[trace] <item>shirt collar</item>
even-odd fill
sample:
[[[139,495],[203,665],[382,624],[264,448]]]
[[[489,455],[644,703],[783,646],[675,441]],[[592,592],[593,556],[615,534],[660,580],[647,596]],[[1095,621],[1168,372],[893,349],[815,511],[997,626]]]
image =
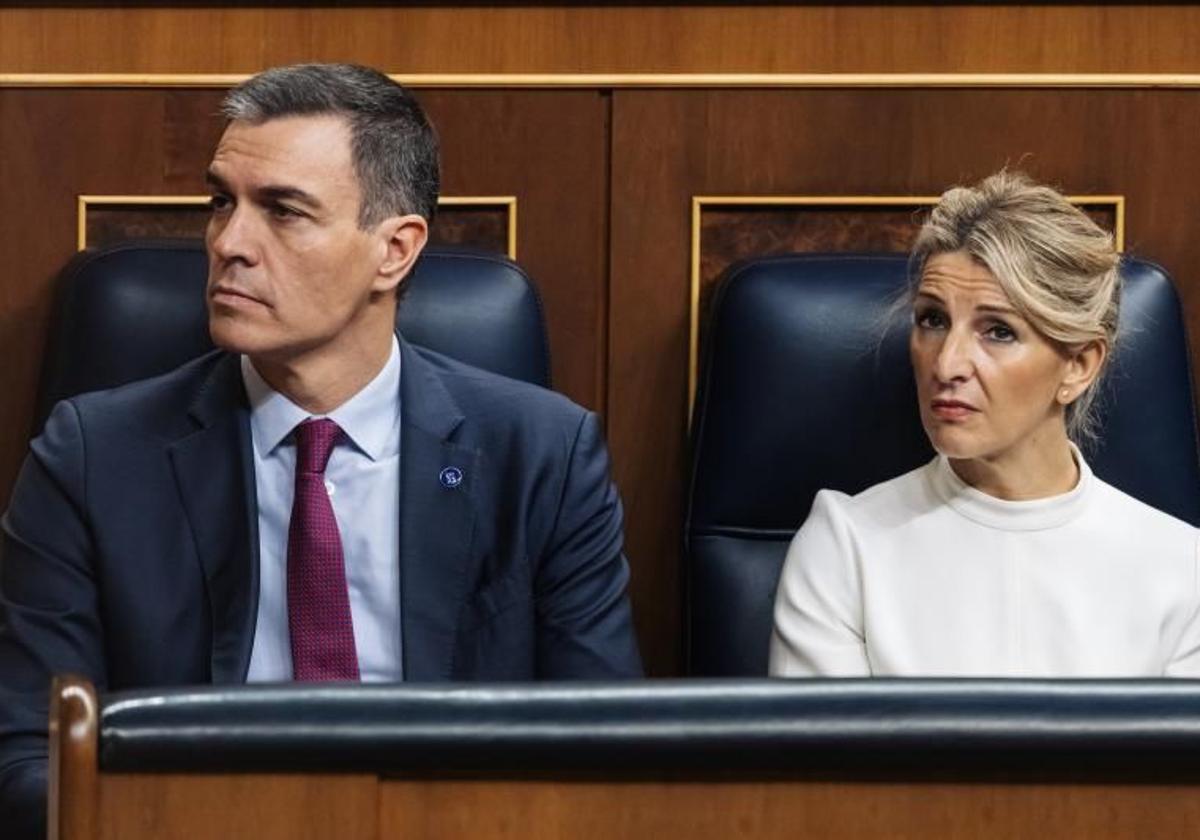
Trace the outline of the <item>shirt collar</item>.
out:
[[[362,389],[347,401],[326,415],[311,414],[271,387],[260,375],[246,355],[241,356],[241,373],[251,409],[252,436],[260,457],[265,457],[274,451],[299,423],[311,417],[324,416],[334,420],[356,447],[374,461],[396,453],[398,437],[393,433],[398,426],[400,417],[399,390],[401,360],[397,338],[393,335],[390,356],[381,371]]]
[[[1075,487],[1065,493],[1040,499],[1016,501],[999,499],[968,485],[955,473],[946,456],[940,454],[931,462],[932,468],[928,474],[934,490],[942,499],[960,514],[982,525],[1007,531],[1025,531],[1042,530],[1063,525],[1080,515],[1085,508],[1090,491],[1094,483],[1093,474],[1082,454],[1074,443],[1069,443],[1072,455],[1078,467],[1079,476]]]

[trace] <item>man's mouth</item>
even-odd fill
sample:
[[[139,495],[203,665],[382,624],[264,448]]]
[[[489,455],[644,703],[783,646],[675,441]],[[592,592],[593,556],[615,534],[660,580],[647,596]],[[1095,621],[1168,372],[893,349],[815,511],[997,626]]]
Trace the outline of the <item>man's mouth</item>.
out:
[[[243,289],[226,284],[216,284],[210,290],[209,297],[216,303],[234,306],[238,306],[251,303],[263,306],[267,306],[265,301]]]

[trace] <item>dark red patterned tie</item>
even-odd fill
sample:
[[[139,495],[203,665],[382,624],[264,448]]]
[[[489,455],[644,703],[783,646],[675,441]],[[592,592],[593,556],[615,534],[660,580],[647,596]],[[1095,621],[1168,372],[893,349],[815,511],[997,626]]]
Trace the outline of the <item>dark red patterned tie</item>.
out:
[[[324,471],[341,430],[333,420],[316,419],[302,422],[294,430],[296,449],[295,489],[288,539],[287,600],[294,680],[301,681],[358,680],[359,673],[340,534],[324,481]]]

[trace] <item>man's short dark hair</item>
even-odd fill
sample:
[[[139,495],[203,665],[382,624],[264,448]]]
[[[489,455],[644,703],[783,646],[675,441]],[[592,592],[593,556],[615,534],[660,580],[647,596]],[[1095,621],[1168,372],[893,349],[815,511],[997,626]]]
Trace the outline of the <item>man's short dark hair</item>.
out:
[[[435,215],[440,181],[437,135],[421,107],[409,91],[375,69],[349,64],[305,64],[273,68],[258,74],[232,89],[223,101],[222,112],[229,119],[255,124],[287,116],[334,114],[344,116],[350,124],[352,158],[362,193],[358,222],[364,229],[390,216],[416,214],[431,222]]]

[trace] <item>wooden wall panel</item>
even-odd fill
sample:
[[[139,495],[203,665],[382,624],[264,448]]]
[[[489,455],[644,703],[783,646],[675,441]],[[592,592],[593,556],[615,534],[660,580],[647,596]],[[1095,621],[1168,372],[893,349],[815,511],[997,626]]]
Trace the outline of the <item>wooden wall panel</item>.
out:
[[[200,177],[182,178],[174,174],[178,166],[167,161],[169,157],[195,155],[216,139],[219,124],[193,121],[188,136],[196,139],[188,147],[166,143],[167,101],[178,94],[157,92],[52,92],[0,90],[0,179],[7,186],[0,196],[0,250],[6,267],[0,282],[0,384],[6,398],[0,404],[0,486],[5,500],[25,448],[52,293],[52,278],[75,251],[76,195],[82,193],[176,193],[201,191]]]
[[[186,203],[166,204],[149,203],[142,197],[134,196],[123,202],[90,203],[84,212],[82,244],[90,248],[99,248],[130,239],[155,238],[203,238],[210,214],[207,204]],[[491,203],[475,205],[458,204],[440,207],[429,232],[429,244],[462,246],[497,254],[509,254],[510,207],[501,204]]]
[[[604,413],[606,406],[605,356],[607,324],[608,150],[609,95],[603,91],[424,91],[419,96],[437,127],[441,143],[444,195],[512,195],[518,198],[517,258],[538,284],[545,306],[549,329],[554,387],[590,408]]]
[[[256,840],[326,840],[334,837],[354,840],[385,837],[379,831],[379,784],[376,776],[364,774],[279,774],[269,775],[157,773],[148,778],[139,774],[105,774],[100,785],[100,818],[95,840],[223,840],[252,837]]]
[[[973,181],[1007,164],[1016,164],[1072,194],[1126,195],[1126,242],[1130,252],[1161,262],[1177,281],[1192,335],[1200,337],[1200,243],[1191,220],[1200,215],[1200,159],[1193,154],[1191,138],[1200,133],[1200,91],[1160,90],[923,90],[621,91],[614,93],[609,434],[626,503],[629,554],[654,561],[639,567],[634,589],[648,661],[666,667],[679,661],[680,550],[687,457],[687,413],[690,216],[693,195],[936,195],[952,183]],[[1200,364],[1200,342],[1192,348]]]
[[[6,263],[0,279],[0,383],[6,399],[0,403],[0,505],[5,504],[26,444],[56,273],[76,250],[77,195],[172,195],[204,193],[202,175],[222,127],[215,115],[221,92],[200,90],[0,89],[0,182],[6,185],[0,193],[0,251]],[[607,212],[607,98],[596,91],[437,92],[421,97],[443,134],[444,192],[451,195],[515,195],[519,203],[517,255],[538,284],[547,311],[555,386],[580,403],[604,410]]]
[[[772,780],[722,781],[681,781],[667,778],[654,783],[587,781],[556,784],[544,781],[391,781],[381,784],[379,819],[381,836],[449,840],[466,837],[502,840],[607,840],[611,838],[751,838],[761,840],[993,840],[1047,836],[1059,840],[1128,840],[1132,838],[1177,838],[1191,836],[1200,814],[1194,785],[971,783],[788,782]]]
[[[828,252],[861,251],[901,253],[909,250],[934,199],[926,201],[903,201],[904,197],[875,197],[880,203],[843,203],[845,199],[835,196],[825,203],[818,197],[800,197],[804,204],[792,204],[785,198],[775,203],[740,203],[736,198],[728,201],[703,203],[700,220],[700,277],[702,286],[706,291],[731,264],[741,259],[796,252]],[[1115,202],[1083,207],[1098,225],[1111,233],[1117,227]]]
[[[311,60],[364,62],[395,72],[418,73],[860,72],[1200,72],[1200,52],[1195,49],[1200,10],[1186,5],[1028,4],[846,4],[657,6],[561,4],[495,7],[479,3],[456,8],[451,4],[389,8],[0,8],[0,72],[251,72],[273,64]]]

